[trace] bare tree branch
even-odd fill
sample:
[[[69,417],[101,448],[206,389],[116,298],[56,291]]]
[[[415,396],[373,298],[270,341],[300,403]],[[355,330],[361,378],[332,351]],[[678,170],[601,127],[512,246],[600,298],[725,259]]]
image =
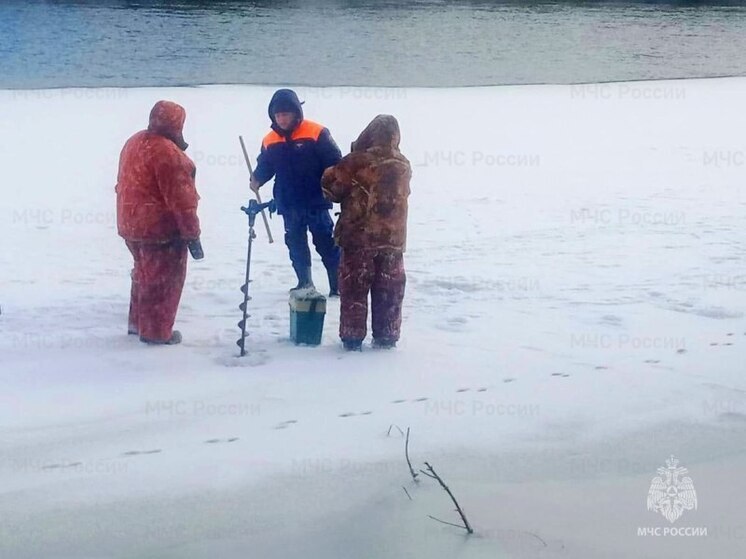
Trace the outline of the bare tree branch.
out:
[[[438,522],[448,525],[456,527],[463,529],[466,529],[465,526],[453,523],[447,522],[430,515],[428,515],[428,517]]]
[[[407,487],[402,486],[402,488],[406,494],[410,501],[412,501],[413,500],[411,496],[406,488]]]
[[[432,477],[433,477],[438,481],[441,486],[448,494],[456,507],[456,510],[459,514],[464,524],[462,527],[466,529],[469,534],[473,534],[473,530],[470,525],[464,513],[456,499],[451,491],[442,479],[435,471],[431,465],[426,461],[425,464]]]
[[[409,470],[412,477],[415,482],[420,482],[417,478],[418,474],[414,470],[411,463],[409,456],[408,448],[409,446],[409,442],[410,428],[408,427],[406,432],[405,451],[405,455]]]
[[[391,424],[387,432],[387,436],[391,436],[390,435],[392,428],[396,427],[396,428],[400,433],[403,437],[404,433],[401,428],[397,425],[393,424]]]

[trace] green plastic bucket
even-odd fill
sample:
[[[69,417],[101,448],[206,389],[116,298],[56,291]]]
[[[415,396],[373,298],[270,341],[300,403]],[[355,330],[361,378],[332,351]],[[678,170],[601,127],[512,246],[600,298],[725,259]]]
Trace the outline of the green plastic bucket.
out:
[[[320,293],[314,289],[302,289],[292,291],[289,298],[290,316],[290,338],[296,344],[319,345],[321,341],[326,310],[326,298]]]

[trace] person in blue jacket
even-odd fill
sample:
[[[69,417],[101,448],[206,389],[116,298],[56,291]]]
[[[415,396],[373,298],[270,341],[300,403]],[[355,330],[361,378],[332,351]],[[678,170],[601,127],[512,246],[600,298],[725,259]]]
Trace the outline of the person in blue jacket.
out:
[[[341,160],[341,152],[327,128],[304,117],[301,104],[295,92],[289,89],[280,89],[273,94],[268,109],[272,130],[264,137],[250,187],[256,193],[261,186],[275,176],[273,192],[278,212],[283,217],[285,232],[285,242],[289,250],[289,255],[298,280],[297,289],[312,287],[311,260],[307,232],[311,232],[314,245],[327,271],[330,287],[330,296],[338,296],[338,281],[337,276],[340,257],[340,251],[333,238],[333,222],[329,211],[333,205],[324,198],[321,188],[321,178],[325,169],[333,166]]]

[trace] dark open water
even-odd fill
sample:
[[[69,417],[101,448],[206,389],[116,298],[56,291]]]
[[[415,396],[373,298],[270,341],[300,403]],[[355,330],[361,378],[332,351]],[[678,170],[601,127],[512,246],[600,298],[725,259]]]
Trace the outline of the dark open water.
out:
[[[651,2],[479,1],[420,0],[414,1],[369,0],[141,1],[0,1],[0,88],[31,88],[77,86],[144,86],[225,83],[394,86],[441,86],[540,83],[567,83],[731,75],[746,75],[746,5],[741,2]]]

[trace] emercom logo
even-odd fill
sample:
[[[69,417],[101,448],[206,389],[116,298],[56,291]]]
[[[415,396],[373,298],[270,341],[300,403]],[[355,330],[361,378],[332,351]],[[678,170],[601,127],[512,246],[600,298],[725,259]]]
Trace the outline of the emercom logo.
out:
[[[654,477],[651,483],[647,499],[647,509],[661,514],[672,524],[681,517],[684,510],[697,510],[697,496],[691,478],[687,476],[688,472],[686,468],[679,466],[679,461],[672,455],[666,462],[666,467],[661,467],[657,469],[658,476]]]
[[[652,479],[647,497],[647,510],[660,514],[672,525],[683,515],[684,511],[696,510],[698,506],[697,496],[692,479],[688,475],[688,470],[680,465],[677,459],[672,454],[666,462],[666,466],[657,469],[657,475]],[[680,527],[668,526],[655,526],[651,527],[637,527],[637,536],[673,536],[696,537],[709,536],[707,527],[684,526]]]

